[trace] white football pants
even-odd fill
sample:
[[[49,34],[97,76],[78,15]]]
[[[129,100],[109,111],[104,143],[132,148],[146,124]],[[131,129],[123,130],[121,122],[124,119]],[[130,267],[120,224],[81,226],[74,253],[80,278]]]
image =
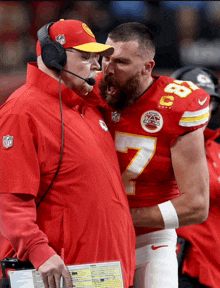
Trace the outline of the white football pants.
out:
[[[177,235],[175,229],[166,229],[138,236],[137,235],[136,250],[136,268],[134,280],[134,288],[178,288],[178,265],[176,251]]]

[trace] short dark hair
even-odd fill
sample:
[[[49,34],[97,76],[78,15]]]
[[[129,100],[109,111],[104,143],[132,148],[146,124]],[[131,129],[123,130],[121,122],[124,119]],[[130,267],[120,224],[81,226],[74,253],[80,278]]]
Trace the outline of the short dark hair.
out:
[[[115,42],[125,42],[134,40],[138,41],[139,45],[144,47],[148,49],[152,49],[155,54],[155,44],[154,35],[150,29],[144,25],[140,23],[136,22],[127,22],[129,23],[124,23],[118,26],[111,31],[108,35],[109,38]]]

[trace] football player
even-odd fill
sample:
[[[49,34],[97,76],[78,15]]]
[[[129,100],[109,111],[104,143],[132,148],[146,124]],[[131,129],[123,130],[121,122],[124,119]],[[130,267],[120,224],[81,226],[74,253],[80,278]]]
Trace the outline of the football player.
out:
[[[140,23],[130,22],[118,26],[108,34],[106,44],[114,46],[114,54],[102,58],[102,73],[96,78],[100,91],[101,97],[100,101],[105,100],[105,104],[101,103],[106,121],[116,145],[123,181],[128,197],[137,237],[136,248],[136,269],[134,283],[134,287],[145,288],[178,288],[178,282],[176,247],[177,234],[175,229],[181,226],[204,222],[208,218],[209,200],[209,177],[204,147],[204,139],[203,130],[209,118],[209,94],[192,82],[176,80],[169,77],[151,74],[154,67],[155,45],[152,33],[147,27]],[[93,91],[98,93],[98,87]]]

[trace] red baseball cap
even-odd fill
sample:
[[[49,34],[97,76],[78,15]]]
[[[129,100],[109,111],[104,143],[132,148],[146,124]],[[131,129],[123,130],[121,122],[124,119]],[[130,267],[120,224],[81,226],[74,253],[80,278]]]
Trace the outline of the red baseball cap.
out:
[[[52,41],[56,41],[60,43],[64,48],[73,48],[81,51],[98,53],[102,56],[110,56],[114,51],[114,47],[108,45],[102,44],[97,42],[93,33],[88,26],[84,23],[80,21],[76,20],[67,20],[61,19],[53,24],[49,29],[49,34]],[[41,46],[39,40],[37,42],[37,56],[41,56]]]

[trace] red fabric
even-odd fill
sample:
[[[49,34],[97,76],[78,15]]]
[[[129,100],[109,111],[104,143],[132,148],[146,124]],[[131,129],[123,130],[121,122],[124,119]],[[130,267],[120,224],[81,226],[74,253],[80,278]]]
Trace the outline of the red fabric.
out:
[[[27,200],[27,195],[13,194],[6,193],[4,194],[0,194],[0,209],[1,213],[0,226],[2,230],[9,240],[12,246],[16,252],[18,258],[24,261],[27,260],[27,242],[30,250],[29,252],[28,258],[35,266],[37,268],[44,262],[56,253],[52,248],[48,247],[48,239],[45,234],[41,231],[36,223],[36,207],[35,202],[33,196],[31,200]],[[31,230],[32,239],[30,239],[30,232]],[[16,236],[19,235],[19,242]],[[20,223],[18,226],[18,221]]]
[[[1,260],[5,258],[5,257],[9,257],[11,256],[13,252],[13,248],[11,246],[9,241],[3,236],[1,232],[0,233],[0,242],[1,246],[0,251],[0,258]],[[0,267],[0,281],[3,276],[2,273],[1,264]]]
[[[143,96],[142,96],[132,105],[120,112],[120,120],[116,123],[111,110],[105,113],[105,119],[115,142],[123,179],[129,202],[131,208],[153,206],[179,196],[179,192],[172,168],[170,148],[179,136],[202,127],[206,124],[196,125],[192,120],[191,127],[186,127],[180,126],[180,120],[182,121],[185,112],[197,112],[209,107],[209,95],[203,90],[197,87],[194,91],[185,81],[181,84],[186,90],[188,94],[183,96],[182,92],[174,92],[175,85],[172,78],[153,75],[155,79],[158,79]],[[136,235],[144,234],[158,229],[136,227]],[[144,117],[145,114],[152,111],[156,116],[152,116],[152,122],[146,122],[151,118]],[[199,105],[198,100],[208,98],[203,106]],[[158,127],[161,127],[157,132]]]
[[[135,267],[135,234],[127,199],[121,179],[119,166],[112,137],[103,124],[102,116],[94,107],[85,105],[85,102],[72,91],[62,85],[62,93],[65,134],[63,159],[57,179],[36,213],[35,201],[37,203],[47,189],[56,171],[59,160],[61,137],[60,108],[58,96],[59,86],[58,82],[36,68],[32,63],[28,67],[27,83],[13,94],[1,108],[0,113],[1,139],[8,135],[13,136],[13,147],[6,148],[0,144],[0,186],[1,196],[4,201],[1,204],[2,222],[0,226],[3,234],[7,237],[18,254],[20,261],[30,259],[36,269],[55,252],[60,255],[64,247],[64,260],[67,265],[111,261],[121,261],[123,269],[125,287],[132,286]],[[19,201],[19,193],[33,197],[25,201]]]
[[[67,48],[72,48],[79,45],[82,45],[86,43],[90,43],[96,42],[95,36],[86,32],[86,29],[83,28],[83,25],[87,25],[80,21],[76,20],[67,20],[63,21],[58,21],[52,25],[49,29],[49,34],[52,41],[56,41],[56,37],[65,35],[64,36],[65,38],[65,42],[62,46],[66,49]],[[40,47],[39,42],[38,40],[37,47],[37,56],[41,55],[41,45]],[[72,37],[75,33],[76,37]],[[92,31],[89,29],[88,27],[89,31]]]
[[[65,20],[65,21],[61,19],[61,20],[56,22],[49,28],[49,32],[48,32],[52,41],[56,41],[60,43],[61,44],[63,48],[72,48],[89,52],[102,52],[110,48],[112,48],[109,50],[113,51],[113,48],[109,46],[103,44],[97,43],[94,35],[88,26],[84,23],[80,21],[76,20]],[[39,41],[37,41],[37,46],[36,48],[37,56],[41,55],[41,46]],[[86,44],[90,44],[85,50],[80,48],[80,49],[77,47]]]
[[[186,273],[192,277],[198,277],[200,283],[211,288],[219,288],[220,278],[220,247],[219,243],[220,235],[219,225],[220,213],[220,146],[217,142],[213,141],[220,136],[220,128],[214,132],[206,127],[205,134],[205,142],[210,178],[210,207],[208,219],[203,223],[195,225],[183,227],[177,229],[177,235],[188,240],[190,243],[189,249],[183,264],[183,268],[182,272]]]

